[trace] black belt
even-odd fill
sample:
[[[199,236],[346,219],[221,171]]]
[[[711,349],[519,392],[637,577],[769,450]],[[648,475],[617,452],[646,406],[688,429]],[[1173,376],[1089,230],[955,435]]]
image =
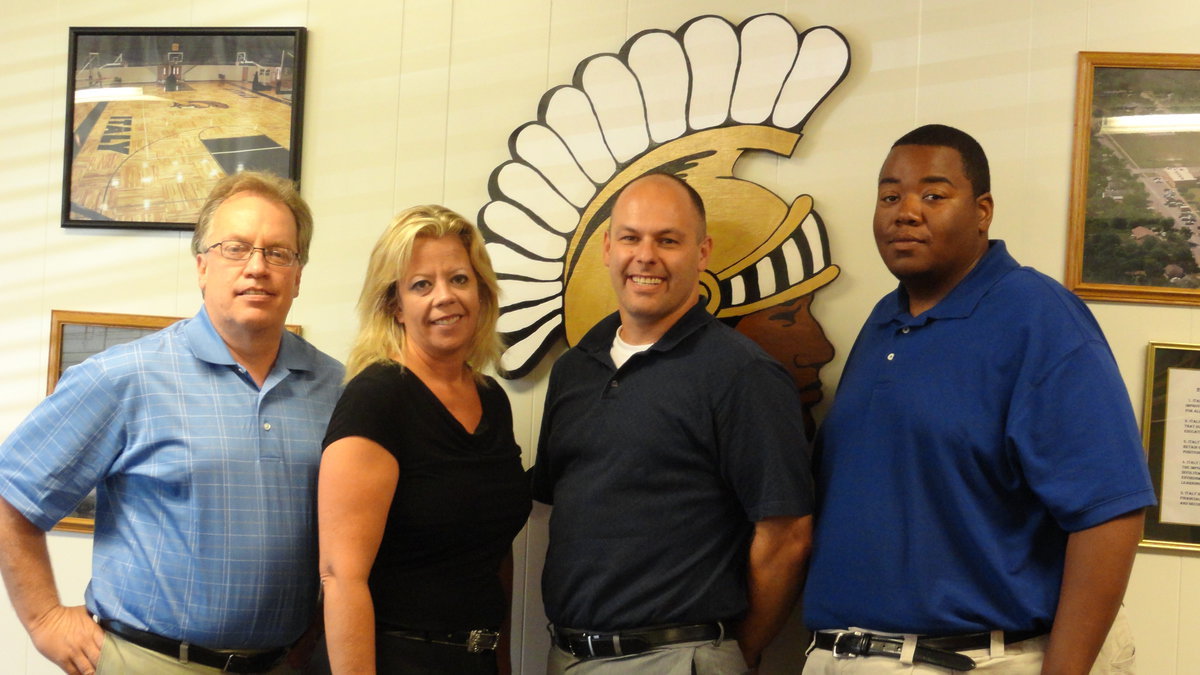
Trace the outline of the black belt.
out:
[[[618,633],[594,633],[550,626],[552,641],[560,648],[578,658],[610,657],[642,653],[651,649],[676,643],[717,640],[728,637],[722,622],[706,624],[683,625],[631,630]]]
[[[481,629],[458,631],[432,631],[401,629],[387,629],[381,631],[383,635],[435,644],[454,646],[464,648],[471,653],[479,653],[486,651],[495,650],[499,642],[500,632]]]
[[[245,674],[260,673],[269,671],[279,664],[289,649],[285,647],[273,649],[263,652],[246,653],[219,651],[164,637],[134,628],[115,620],[100,619],[99,624],[103,629],[120,637],[133,644],[177,659],[183,663],[195,663],[219,669],[225,672]]]
[[[973,659],[957,652],[987,649],[991,646],[991,632],[976,633],[936,637],[918,637],[913,661],[961,671],[971,670],[977,665]],[[815,635],[814,648],[832,651],[835,658],[855,658],[861,656],[883,656],[899,659],[904,642],[904,637],[878,635],[856,631],[838,631],[834,632],[819,632]],[[1044,635],[1046,631],[1040,630],[1004,632],[1004,643],[1009,644]]]

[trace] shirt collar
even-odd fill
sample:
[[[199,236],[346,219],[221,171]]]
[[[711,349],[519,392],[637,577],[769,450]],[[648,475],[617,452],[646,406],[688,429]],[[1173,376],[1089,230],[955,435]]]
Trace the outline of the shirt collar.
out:
[[[908,296],[902,284],[894,291],[876,308],[868,322],[882,324],[894,321],[911,324],[923,324],[935,319],[962,318],[970,316],[982,298],[1001,278],[1020,266],[1008,252],[1004,240],[990,240],[988,249],[971,271],[944,297],[933,307],[914,318],[909,313]]]
[[[705,300],[703,296],[699,301],[673,324],[662,337],[653,344],[647,351],[655,351],[664,352],[672,349],[689,336],[715,319],[707,312]],[[615,312],[603,319],[587,332],[578,345],[579,349],[594,355],[607,354],[612,344],[613,336],[620,325],[619,312]]]
[[[216,331],[207,312],[206,307],[202,306],[196,316],[184,326],[184,332],[194,356],[203,361],[214,364],[234,366],[238,365],[224,341]],[[271,371],[283,368],[292,371],[310,371],[313,365],[304,357],[304,342],[289,331],[284,330],[279,352]]]

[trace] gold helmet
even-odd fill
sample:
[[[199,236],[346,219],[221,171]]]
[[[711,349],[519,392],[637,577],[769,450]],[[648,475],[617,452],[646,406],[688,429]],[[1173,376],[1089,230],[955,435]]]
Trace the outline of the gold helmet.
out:
[[[537,121],[520,126],[509,139],[513,159],[495,169],[488,184],[492,200],[481,209],[478,219],[502,287],[500,329],[508,345],[500,365],[509,377],[521,377],[532,369],[560,334],[573,346],[597,321],[616,309],[600,251],[616,194],[624,186],[648,172],[670,172],[687,181],[704,198],[714,247],[701,281],[709,312],[718,317],[739,317],[810,293],[836,278],[839,269],[830,260],[824,225],[806,194],[789,203],[762,186],[733,176],[733,166],[746,150],[763,150],[790,157],[808,117],[849,72],[849,48],[844,36],[828,26],[799,32],[780,14],[754,16],[736,27],[721,17],[705,16],[691,20],[674,33],[652,29],[633,36],[618,53],[586,58],[576,69],[573,85],[554,88],[542,97]]]

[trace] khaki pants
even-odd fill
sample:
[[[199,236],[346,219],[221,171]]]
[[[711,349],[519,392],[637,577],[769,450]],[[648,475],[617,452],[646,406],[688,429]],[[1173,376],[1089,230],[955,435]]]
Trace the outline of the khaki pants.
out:
[[[724,640],[718,645],[714,641],[692,642],[670,645],[634,655],[606,658],[579,659],[555,646],[551,646],[548,658],[547,675],[645,675],[651,673],[655,675],[744,675],[748,670],[736,640]]]
[[[872,675],[881,674],[944,675],[953,671],[925,664],[904,664],[890,657],[863,657],[835,659],[831,651],[814,649],[809,653],[803,675]],[[1040,675],[1048,635],[1004,646],[1004,655],[992,656],[987,649],[961,652],[974,659],[977,665],[970,673],[1002,673],[1006,675]],[[1131,675],[1136,672],[1132,633],[1122,609],[1118,614],[1091,671],[1091,675]]]
[[[194,663],[182,663],[177,659],[133,644],[111,633],[106,631],[95,675],[185,675],[196,674],[211,675],[222,672],[218,669]],[[294,675],[297,671],[285,663],[270,671],[268,675]]]

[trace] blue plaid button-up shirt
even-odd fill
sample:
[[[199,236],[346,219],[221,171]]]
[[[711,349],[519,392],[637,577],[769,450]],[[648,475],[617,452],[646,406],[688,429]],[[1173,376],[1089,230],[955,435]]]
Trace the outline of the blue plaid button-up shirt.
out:
[[[0,446],[0,495],[42,529],[49,529],[95,487],[97,506],[92,578],[85,599],[90,612],[165,636],[214,648],[272,648],[292,643],[313,617],[318,587],[316,558],[315,487],[321,439],[341,389],[342,366],[300,338],[286,332],[276,362],[261,389],[234,360],[203,309],[197,315],[144,338],[105,351],[66,371],[56,388]]]

